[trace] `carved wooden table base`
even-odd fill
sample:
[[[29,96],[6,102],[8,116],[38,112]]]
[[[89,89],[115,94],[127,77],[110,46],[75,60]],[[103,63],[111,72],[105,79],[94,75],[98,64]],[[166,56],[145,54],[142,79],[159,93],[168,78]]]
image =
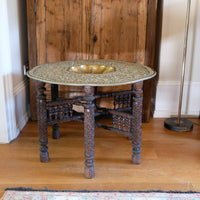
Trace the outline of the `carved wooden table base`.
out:
[[[143,81],[136,83],[132,84],[132,89],[127,91],[114,92],[101,94],[95,93],[95,87],[91,86],[84,86],[85,96],[83,97],[79,97],[71,99],[58,99],[58,88],[55,84],[51,86],[52,92],[52,101],[48,102],[46,101],[45,88],[43,87],[39,88],[38,91],[37,101],[38,103],[38,123],[39,133],[40,153],[40,162],[49,162],[49,157],[48,148],[47,146],[48,142],[47,125],[52,124],[53,126],[53,138],[58,140],[59,136],[59,129],[58,122],[63,122],[73,120],[79,120],[84,118],[84,132],[85,154],[85,178],[94,178],[94,159],[95,117],[100,115],[111,114],[113,117],[113,127],[96,123],[96,125],[106,129],[120,132],[129,136],[132,141],[132,163],[137,164],[141,164],[141,136],[142,114],[142,91]],[[95,104],[95,99],[103,97],[114,97],[114,109],[109,109],[100,107]],[[73,105],[82,105],[84,108],[84,114],[76,112],[72,109]]]

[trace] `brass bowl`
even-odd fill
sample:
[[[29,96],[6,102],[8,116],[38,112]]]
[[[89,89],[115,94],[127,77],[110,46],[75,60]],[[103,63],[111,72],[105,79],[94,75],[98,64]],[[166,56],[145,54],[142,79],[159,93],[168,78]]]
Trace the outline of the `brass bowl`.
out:
[[[72,71],[76,73],[83,74],[103,74],[115,71],[116,69],[113,67],[111,67],[103,65],[80,65],[78,66],[74,66],[70,67],[69,71]]]

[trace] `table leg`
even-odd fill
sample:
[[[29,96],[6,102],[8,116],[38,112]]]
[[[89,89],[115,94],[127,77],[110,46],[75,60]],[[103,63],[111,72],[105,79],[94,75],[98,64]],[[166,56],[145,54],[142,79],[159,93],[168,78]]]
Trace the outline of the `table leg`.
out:
[[[132,154],[132,162],[135,164],[140,164],[141,162],[141,148],[140,150],[141,145],[141,141],[142,125],[142,100],[143,100],[142,96],[143,90],[142,91],[143,86],[143,82],[140,82],[133,84],[132,89],[134,93],[133,95],[132,112],[134,119],[133,117],[132,124],[132,132],[133,134],[131,138],[132,138],[132,147],[133,145]]]
[[[55,101],[58,97],[58,85],[56,84],[51,84],[51,97],[52,101]],[[60,137],[59,127],[57,123],[53,125],[52,130],[52,135],[53,139],[59,139]]]
[[[94,99],[94,87],[90,86],[86,86],[84,87],[85,93],[85,97],[86,103],[84,106],[84,135],[85,153],[85,160],[86,158],[85,165],[85,177],[88,178],[93,178],[94,176],[94,160],[93,162],[94,154],[94,149],[95,127],[94,108],[95,108]]]
[[[49,161],[48,146],[47,148],[48,141],[47,124],[47,119],[46,102],[46,96],[44,93],[45,89],[46,91],[45,87],[42,87],[38,89],[39,93],[37,97],[37,106],[38,124],[39,138],[40,150],[40,161],[43,162],[47,162]]]

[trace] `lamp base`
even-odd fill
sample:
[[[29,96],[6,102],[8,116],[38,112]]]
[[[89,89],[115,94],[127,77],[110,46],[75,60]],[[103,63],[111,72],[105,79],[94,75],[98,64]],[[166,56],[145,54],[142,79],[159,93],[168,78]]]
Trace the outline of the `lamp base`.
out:
[[[172,117],[174,118],[169,118],[164,121],[164,124],[165,128],[166,128],[170,130],[182,132],[183,131],[191,131],[193,128],[193,123],[189,120],[182,118],[180,120],[180,124],[177,123],[177,117]]]

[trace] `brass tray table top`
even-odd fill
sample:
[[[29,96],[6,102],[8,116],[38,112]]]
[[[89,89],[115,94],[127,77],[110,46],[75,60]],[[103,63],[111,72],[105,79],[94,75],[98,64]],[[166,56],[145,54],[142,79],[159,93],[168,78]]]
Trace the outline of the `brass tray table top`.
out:
[[[112,60],[78,60],[74,61],[66,61],[46,64],[40,65],[36,67],[29,71],[27,75],[31,78],[37,80],[48,83],[61,85],[82,86],[113,86],[129,84],[149,79],[155,76],[157,74],[151,68],[138,64]]]

